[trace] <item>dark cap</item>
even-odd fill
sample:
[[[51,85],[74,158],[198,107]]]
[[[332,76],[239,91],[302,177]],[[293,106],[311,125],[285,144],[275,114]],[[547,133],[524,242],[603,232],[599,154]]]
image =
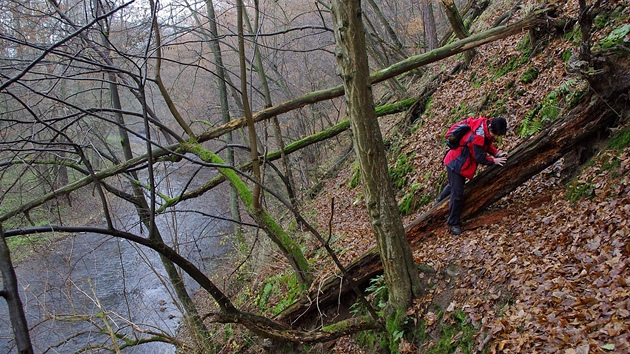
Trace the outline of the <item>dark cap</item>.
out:
[[[505,135],[507,130],[507,122],[505,117],[499,116],[498,117],[492,118],[489,123],[489,128],[492,133],[498,135]]]

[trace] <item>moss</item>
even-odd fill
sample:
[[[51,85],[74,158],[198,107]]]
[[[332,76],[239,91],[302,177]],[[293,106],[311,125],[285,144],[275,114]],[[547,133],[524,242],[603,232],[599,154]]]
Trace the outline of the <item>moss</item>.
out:
[[[630,33],[630,24],[624,24],[614,29],[604,38],[598,43],[599,48],[603,50],[610,49],[617,46],[625,44],[625,39]]]
[[[562,54],[561,56],[564,63],[567,63],[573,54],[572,50],[570,49],[566,49]]]
[[[580,45],[581,39],[581,29],[578,23],[575,23],[575,24],[572,31],[565,34],[565,39],[569,40],[573,45],[577,47]]]
[[[490,64],[490,69],[493,74],[493,79],[496,79],[501,77],[505,75],[510,72],[514,71],[518,66],[519,58],[517,57],[511,57],[505,65],[498,67],[493,66],[495,65]]]
[[[531,36],[528,34],[523,37],[523,38],[519,43],[517,47],[517,49],[521,51],[523,54],[523,58],[527,58],[528,60],[531,55],[532,51]]]
[[[532,82],[538,77],[539,71],[537,68],[530,68],[522,75],[521,80],[522,83],[528,84]]]
[[[575,180],[568,185],[568,189],[565,199],[574,204],[579,200],[585,197],[591,198],[594,194],[595,187],[591,180],[587,181],[581,181]]]
[[[382,116],[400,112],[404,111],[410,107],[416,102],[416,98],[409,98],[397,102],[380,106],[375,109],[377,116]]]
[[[219,172],[234,186],[244,204],[251,208],[253,201],[253,196],[244,182],[240,178],[234,170],[226,167],[218,167]],[[194,142],[181,143],[181,149],[197,156],[204,162],[221,165],[226,165],[226,162],[217,155],[201,146],[201,145]]]
[[[480,75],[478,77],[477,72],[473,71],[470,75],[470,77],[469,82],[472,84],[473,88],[478,89],[481,87],[484,81],[484,77]]]
[[[312,278],[310,271],[310,265],[299,247],[277,222],[264,210],[258,211],[254,211],[253,200],[253,195],[245,183],[240,178],[233,169],[225,167],[218,167],[219,172],[228,180],[236,190],[239,197],[247,209],[249,214],[257,221],[260,226],[281,249],[296,262],[295,266],[302,271],[300,285],[302,289],[306,289],[310,286],[310,282]],[[188,142],[180,144],[180,149],[186,152],[193,153],[205,162],[221,165],[225,165],[225,163],[219,156],[204,148],[199,144],[192,142]]]
[[[404,335],[405,331],[404,325],[407,323],[405,322],[406,316],[406,311],[403,307],[403,309],[398,309],[394,312],[387,316],[386,321],[386,330],[388,334],[388,338],[389,342],[387,347],[391,353],[397,353],[399,345]]]
[[[604,28],[609,22],[609,14],[604,12],[599,14],[594,18],[593,23],[595,30],[598,30]]]
[[[366,316],[359,316],[358,318],[354,318],[349,320],[339,321],[322,327],[323,332],[331,333],[342,332],[346,331],[350,329],[358,322],[375,323],[372,317]]]
[[[616,156],[611,158],[606,158],[602,163],[601,167],[601,171],[610,171],[610,176],[614,178],[618,177],[619,176],[619,172],[621,165],[621,160],[617,157]]]
[[[299,296],[301,290],[294,273],[289,273],[287,274],[279,274],[269,278],[265,279],[264,284],[256,299],[256,303],[262,313],[269,314],[274,316],[280,313],[295,301]],[[277,305],[273,307],[268,306],[269,300],[272,298],[277,298]]]
[[[530,60],[532,54],[532,50],[530,36],[526,35],[519,43],[518,48],[523,55],[511,57],[506,63],[498,67],[491,63],[490,66],[490,70],[493,74],[493,80],[502,77],[508,73],[512,72],[522,65],[526,63]],[[497,56],[497,60],[502,61],[504,57],[500,56]]]
[[[471,115],[472,115],[472,110],[471,106],[469,106],[467,102],[462,102],[459,106],[451,110],[450,114],[449,123],[454,123],[459,121]]]
[[[359,166],[358,164],[354,164],[353,167],[353,173],[351,178],[348,184],[350,189],[354,189],[355,188],[359,185],[360,181],[360,171]]]
[[[395,166],[389,169],[389,176],[393,186],[400,190],[406,185],[409,175],[413,173],[413,168],[411,164],[411,160],[413,159],[413,152],[409,156],[406,154],[399,153],[396,161]]]
[[[609,140],[607,144],[608,149],[618,150],[622,150],[626,147],[630,145],[630,126],[626,126],[615,133]]]
[[[429,194],[424,194],[418,193],[421,189],[422,185],[420,184],[414,183],[411,187],[408,192],[403,195],[398,204],[400,213],[403,215],[409,215],[424,206],[431,202],[433,196]]]
[[[427,354],[432,354],[453,353],[457,352],[464,353],[472,353],[476,352],[475,340],[478,330],[473,326],[468,321],[465,313],[460,310],[451,314],[449,320],[444,320],[440,330],[439,338],[436,344],[426,351]]]

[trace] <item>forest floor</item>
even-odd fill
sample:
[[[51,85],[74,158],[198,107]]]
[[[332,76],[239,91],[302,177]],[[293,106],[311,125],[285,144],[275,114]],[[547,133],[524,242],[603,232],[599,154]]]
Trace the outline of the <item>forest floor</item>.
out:
[[[449,233],[446,226],[425,239],[412,250],[416,263],[430,265],[436,274],[424,274],[426,283],[433,284],[406,314],[418,325],[423,324],[427,335],[423,346],[403,341],[400,352],[415,353],[428,349],[441,339],[445,326],[456,324],[459,313],[465,314],[464,321],[476,329],[473,352],[482,351],[510,353],[533,352],[570,353],[630,352],[630,272],[628,256],[630,249],[630,147],[623,150],[604,150],[568,185],[561,180],[562,161],[540,174],[475,218],[464,223],[464,234],[456,236]],[[346,235],[343,239],[345,253],[359,254],[373,246],[369,230],[357,230],[358,224],[367,223],[366,218],[355,214],[353,228],[336,230]],[[362,353],[351,337],[338,341],[328,349],[334,353]],[[460,332],[453,333],[453,348],[457,347],[457,336]]]

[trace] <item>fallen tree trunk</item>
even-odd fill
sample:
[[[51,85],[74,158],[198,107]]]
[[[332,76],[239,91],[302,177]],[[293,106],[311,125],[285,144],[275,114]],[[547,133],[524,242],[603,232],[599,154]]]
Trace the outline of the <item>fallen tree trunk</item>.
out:
[[[616,124],[628,109],[629,100],[627,94],[630,84],[630,64],[626,61],[607,67],[606,77],[624,78],[614,82],[606,79],[606,84],[602,85],[602,79],[598,79],[590,86],[599,91],[586,97],[582,104],[572,110],[569,114],[531,138],[509,154],[507,162],[503,167],[490,167],[468,183],[465,190],[465,207],[462,213],[462,220],[469,219],[490,205],[508,194],[537,174],[553,164],[573,149],[582,145],[588,145],[590,141],[607,134],[608,129]],[[346,281],[339,277],[332,277],[304,300],[296,302],[277,317],[279,321],[298,326],[308,326],[310,321],[320,319],[317,313],[328,313],[327,309],[335,308],[343,297],[351,291]],[[448,202],[443,202],[406,225],[406,234],[412,248],[418,247],[425,238],[438,228],[443,228],[448,214]],[[383,272],[377,249],[372,249],[347,267],[347,276],[352,278],[358,285],[364,287],[368,285],[370,279]]]

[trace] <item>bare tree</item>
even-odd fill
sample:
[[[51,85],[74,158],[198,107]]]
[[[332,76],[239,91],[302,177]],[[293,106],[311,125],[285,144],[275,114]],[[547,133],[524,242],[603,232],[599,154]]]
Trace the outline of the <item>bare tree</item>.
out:
[[[423,24],[427,47],[428,51],[434,50],[438,47],[437,32],[432,2],[428,0],[421,0]]]
[[[454,32],[459,39],[463,39],[471,35],[465,25],[461,15],[454,1],[455,0],[440,0],[444,8],[446,14],[452,27]],[[465,61],[464,66],[468,66],[472,60],[475,54],[474,48],[470,50],[465,52],[464,51]]]
[[[29,330],[18,288],[18,284],[11,260],[10,252],[7,244],[2,226],[0,224],[0,271],[3,281],[3,287],[0,291],[0,296],[4,298],[8,304],[11,323],[15,337],[18,351],[21,354],[26,354],[33,353],[33,349],[30,337]]]

